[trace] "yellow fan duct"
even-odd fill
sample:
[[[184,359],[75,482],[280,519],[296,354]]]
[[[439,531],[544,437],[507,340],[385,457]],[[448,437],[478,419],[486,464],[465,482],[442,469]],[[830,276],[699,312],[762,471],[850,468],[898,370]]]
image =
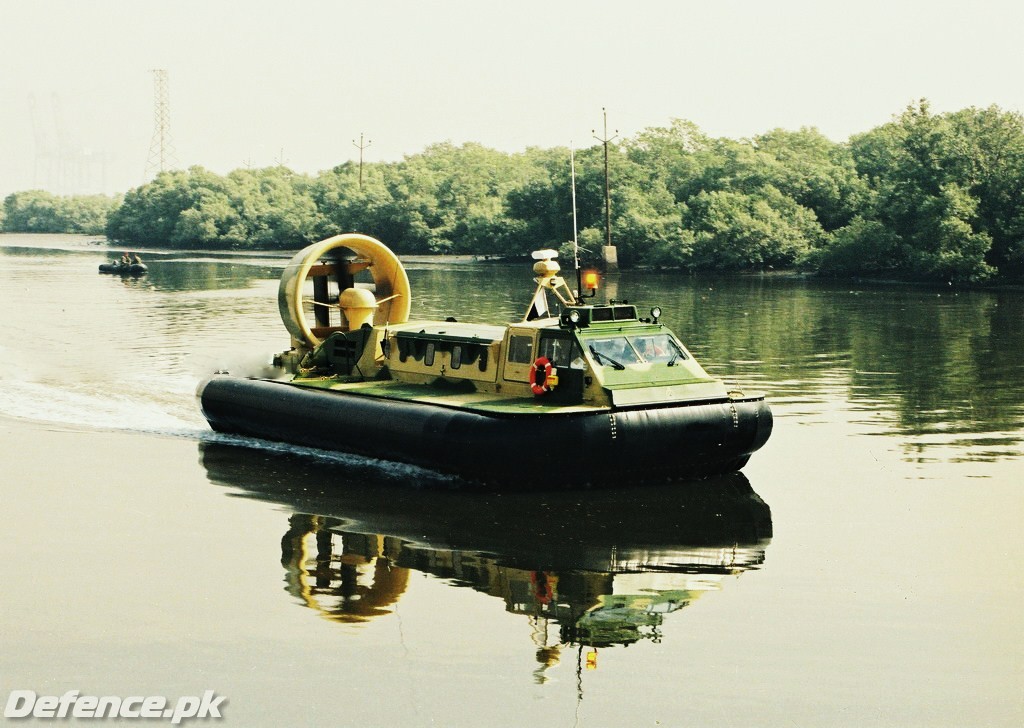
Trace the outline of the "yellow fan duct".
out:
[[[335,236],[311,245],[296,253],[286,266],[280,281],[278,299],[281,318],[292,337],[292,346],[313,349],[331,333],[357,328],[364,322],[379,325],[387,323],[402,323],[408,320],[411,304],[409,280],[401,262],[389,248],[376,239],[362,234],[349,233]],[[365,269],[373,278],[372,289],[357,287],[353,277]],[[312,297],[307,292],[307,281],[312,281]],[[331,291],[332,283],[336,285],[337,291]]]

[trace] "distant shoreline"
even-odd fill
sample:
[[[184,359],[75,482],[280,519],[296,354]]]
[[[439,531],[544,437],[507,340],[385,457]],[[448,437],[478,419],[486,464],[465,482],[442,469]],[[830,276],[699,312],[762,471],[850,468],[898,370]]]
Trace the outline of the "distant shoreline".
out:
[[[703,278],[771,278],[841,283],[857,285],[917,287],[924,289],[958,291],[1023,292],[1024,284],[1015,282],[994,280],[972,283],[959,282],[911,281],[892,278],[874,278],[866,276],[834,277],[791,269],[776,269],[764,271],[688,271],[680,268],[645,266],[635,266],[622,272],[689,276]],[[24,238],[28,244],[12,247],[51,247],[58,249],[108,251],[112,254],[124,252],[126,248],[94,235],[67,233],[22,233],[2,232],[0,236],[0,246],[5,246],[5,239]],[[148,247],[143,246],[128,251],[151,256],[180,255],[204,255],[227,258],[240,258],[257,255],[269,258],[287,260],[298,251],[284,251],[277,249],[208,249]],[[528,259],[523,256],[508,256],[453,254],[398,254],[402,262],[429,265],[516,264]],[[71,239],[77,244],[70,247],[38,245],[43,240]]]

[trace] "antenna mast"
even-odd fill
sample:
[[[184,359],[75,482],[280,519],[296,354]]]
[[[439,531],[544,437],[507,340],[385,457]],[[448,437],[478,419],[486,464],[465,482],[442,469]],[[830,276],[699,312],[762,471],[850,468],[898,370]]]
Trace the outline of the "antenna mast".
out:
[[[573,223],[573,243],[574,265],[577,281],[576,299],[579,299],[582,293],[582,274],[579,261],[578,230],[576,196],[576,188],[575,165],[574,146],[571,142],[570,151],[571,183],[572,217]]]
[[[154,78],[154,96],[155,100],[154,121],[154,131],[151,143],[145,171],[145,176],[147,180],[177,165],[177,161],[174,148],[170,136],[170,123],[168,81],[168,74],[166,70],[156,69],[152,71]]]

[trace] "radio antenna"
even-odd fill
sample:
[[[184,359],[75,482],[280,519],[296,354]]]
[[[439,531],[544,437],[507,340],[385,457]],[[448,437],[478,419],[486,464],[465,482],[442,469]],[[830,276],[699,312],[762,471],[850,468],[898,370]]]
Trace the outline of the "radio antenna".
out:
[[[573,143],[571,141],[570,148],[571,190],[573,233],[573,245],[574,265],[577,281],[577,285],[576,298],[579,299],[582,294],[582,274],[579,261],[578,230],[577,216],[576,195],[575,160]]]

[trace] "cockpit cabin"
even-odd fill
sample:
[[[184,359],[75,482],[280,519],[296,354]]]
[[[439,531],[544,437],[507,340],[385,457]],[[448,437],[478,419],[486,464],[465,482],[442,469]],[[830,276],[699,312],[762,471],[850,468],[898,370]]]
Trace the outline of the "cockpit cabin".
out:
[[[708,375],[667,327],[652,319],[639,319],[634,305],[574,306],[555,318],[543,318],[501,326],[450,322],[409,322],[389,329],[379,348],[391,378],[405,383],[460,387],[468,391],[534,399],[538,404],[603,406],[647,404],[676,399],[716,401],[727,396],[724,384]]]

